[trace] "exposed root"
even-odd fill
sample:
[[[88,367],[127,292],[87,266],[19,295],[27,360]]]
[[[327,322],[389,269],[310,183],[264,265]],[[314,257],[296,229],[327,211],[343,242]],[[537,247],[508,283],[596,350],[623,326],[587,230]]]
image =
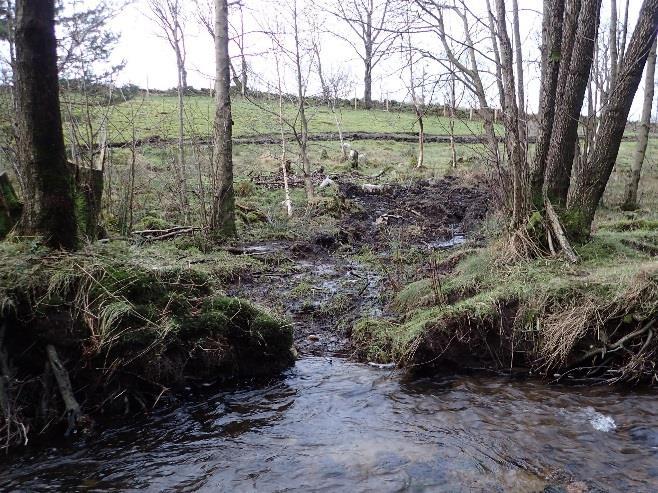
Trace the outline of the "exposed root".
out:
[[[60,360],[54,345],[47,345],[46,350],[51,367],[59,388],[60,394],[65,405],[65,413],[68,423],[68,427],[66,433],[67,437],[71,433],[75,431],[78,423],[82,417],[81,408],[74,395],[68,372]]]
[[[10,394],[11,376],[9,368],[7,352],[5,348],[4,342],[6,327],[4,322],[0,320],[0,410],[2,413],[2,420],[0,420],[0,436],[3,442],[2,447],[7,451],[12,444],[17,443],[26,445],[28,441],[28,430],[19,417],[13,402],[10,398]]]

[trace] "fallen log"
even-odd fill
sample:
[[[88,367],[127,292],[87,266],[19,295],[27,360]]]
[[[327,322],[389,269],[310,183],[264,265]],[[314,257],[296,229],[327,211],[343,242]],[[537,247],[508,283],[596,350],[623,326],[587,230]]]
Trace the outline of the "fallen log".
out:
[[[132,232],[133,236],[137,236],[146,241],[159,241],[194,233],[202,230],[200,227],[186,226],[176,226],[168,229],[156,229],[136,231]]]

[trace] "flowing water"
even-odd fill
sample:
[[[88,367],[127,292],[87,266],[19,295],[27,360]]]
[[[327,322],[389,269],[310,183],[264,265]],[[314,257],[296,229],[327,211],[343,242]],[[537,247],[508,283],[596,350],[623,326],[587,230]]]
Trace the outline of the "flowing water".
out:
[[[588,490],[658,492],[658,394],[647,392],[620,392],[609,388],[589,389],[550,386],[536,382],[523,382],[487,377],[458,377],[410,380],[390,370],[323,357],[306,357],[282,378],[270,384],[198,398],[176,409],[114,427],[87,441],[28,453],[0,465],[0,490],[113,491],[117,490],[262,492],[277,491],[469,491],[584,491]],[[567,484],[566,489],[547,484]]]

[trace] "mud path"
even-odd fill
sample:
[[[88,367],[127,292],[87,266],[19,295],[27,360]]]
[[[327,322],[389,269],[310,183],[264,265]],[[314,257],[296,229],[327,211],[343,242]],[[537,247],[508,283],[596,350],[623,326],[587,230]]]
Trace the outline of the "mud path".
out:
[[[334,236],[320,235],[305,241],[286,241],[241,245],[243,254],[256,256],[269,267],[263,272],[243,276],[230,287],[229,294],[243,297],[286,315],[294,324],[295,343],[299,353],[319,355],[350,355],[350,335],[353,324],[360,318],[380,316],[385,313],[387,303],[396,287],[390,268],[393,255],[401,256],[401,252],[414,251],[419,270],[431,250],[450,248],[476,238],[474,231],[487,212],[488,194],[480,185],[468,186],[453,177],[431,182],[424,181],[406,185],[389,185],[375,192],[365,190],[362,186],[351,183],[340,183],[341,198],[345,211]]]

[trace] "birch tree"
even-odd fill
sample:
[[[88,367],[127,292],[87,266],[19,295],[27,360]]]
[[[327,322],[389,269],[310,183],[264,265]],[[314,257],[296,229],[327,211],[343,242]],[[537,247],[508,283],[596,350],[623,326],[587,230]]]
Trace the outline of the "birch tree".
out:
[[[184,96],[187,86],[186,54],[183,11],[183,5],[181,0],[148,0],[152,20],[156,23],[175,55],[177,71],[178,121],[178,151],[174,169],[176,182],[176,191],[183,218],[187,222],[189,210],[187,179],[184,138]]]
[[[651,116],[653,105],[655,82],[656,50],[656,40],[655,38],[647,62],[646,69],[643,106],[635,153],[628,181],[625,188],[624,199],[621,209],[628,210],[635,210],[638,206],[638,188],[643,164],[645,159],[651,123]]]
[[[227,0],[215,0],[215,47],[216,81],[215,85],[216,101],[216,110],[213,130],[214,140],[214,147],[212,169],[212,194],[213,198],[210,230],[217,235],[232,236],[236,235],[232,151],[232,119],[230,93],[230,74],[228,44],[229,37]]]

